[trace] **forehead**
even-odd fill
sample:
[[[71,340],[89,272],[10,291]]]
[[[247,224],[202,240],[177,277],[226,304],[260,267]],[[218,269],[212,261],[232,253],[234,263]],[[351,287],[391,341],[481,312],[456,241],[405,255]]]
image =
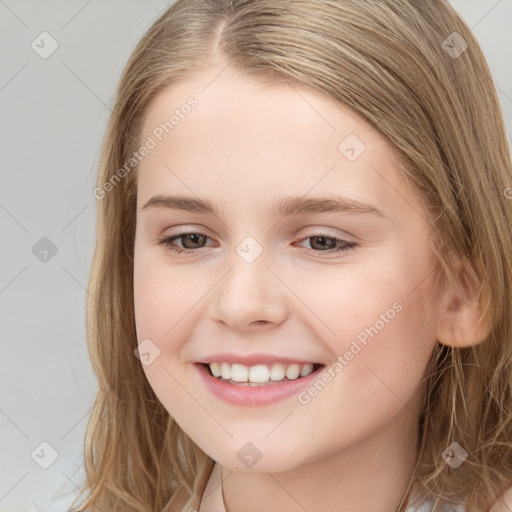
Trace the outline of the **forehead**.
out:
[[[396,208],[414,198],[405,199],[403,194],[411,194],[400,167],[400,157],[386,138],[370,125],[353,109],[316,90],[296,84],[247,76],[226,68],[206,70],[166,88],[151,102],[144,119],[142,139],[153,138],[155,146],[139,165],[138,188],[143,201],[151,194],[164,193],[176,186],[184,192],[200,192],[202,197],[216,195],[217,191],[231,197],[243,190],[259,197],[269,197],[279,190],[302,195],[313,189],[323,193],[337,191],[372,199],[384,207],[388,206]]]
[[[373,142],[379,139],[385,144],[385,139],[373,130],[354,109],[317,90],[291,82],[263,77],[253,77],[228,69],[215,69],[198,72],[185,80],[173,84],[165,88],[152,100],[145,113],[142,133],[150,133],[174,116],[172,131],[172,136],[168,140],[179,138],[190,122],[184,122],[189,116],[194,123],[194,132],[199,136],[206,132],[211,133],[212,124],[217,127],[216,131],[243,128],[243,135],[248,133],[251,127],[254,134],[261,138],[272,139],[269,134],[282,133],[285,137],[274,142],[282,144],[290,142],[294,134],[313,142],[318,138],[324,138],[327,132],[338,132],[338,135],[351,128],[363,137],[365,133],[374,131],[372,135]],[[197,105],[190,110],[186,105],[193,98]],[[180,110],[188,111],[183,114]]]

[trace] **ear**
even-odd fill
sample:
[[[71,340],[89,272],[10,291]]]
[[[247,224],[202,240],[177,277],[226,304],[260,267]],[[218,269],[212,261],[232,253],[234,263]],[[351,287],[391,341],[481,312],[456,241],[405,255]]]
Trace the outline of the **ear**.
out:
[[[437,338],[440,344],[460,348],[476,345],[481,342],[488,336],[490,329],[488,320],[483,318],[483,307],[476,301],[477,295],[476,290],[471,287],[467,272],[461,261],[457,260],[455,266],[458,278],[456,287],[443,295],[439,303],[438,312]]]

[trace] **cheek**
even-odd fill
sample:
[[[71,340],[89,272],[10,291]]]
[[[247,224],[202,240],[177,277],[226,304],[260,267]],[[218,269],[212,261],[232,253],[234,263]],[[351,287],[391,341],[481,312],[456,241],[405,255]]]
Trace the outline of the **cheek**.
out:
[[[177,265],[171,265],[155,251],[149,250],[142,250],[135,255],[134,270],[134,304],[137,333],[139,341],[145,337],[154,337],[159,340],[175,338],[175,332],[181,329],[192,312],[193,306],[199,301],[206,291],[207,283],[198,282],[197,276],[183,266]]]
[[[137,341],[149,356],[151,364],[143,364],[143,369],[151,386],[158,395],[162,389],[172,392],[173,387],[170,373],[174,373],[171,364],[180,347],[171,341],[178,340],[177,334],[182,326],[178,319],[186,312],[181,311],[183,304],[183,293],[179,284],[172,282],[176,278],[163,268],[161,263],[151,256],[151,250],[140,250],[136,248],[134,266],[134,304]]]
[[[182,359],[182,350],[198,322],[198,316],[201,312],[201,301],[215,282],[206,275],[204,280],[198,280],[197,271],[191,266],[172,265],[156,251],[141,249],[138,253],[136,248],[134,266],[134,304],[137,339],[138,343],[146,343],[149,351],[157,355],[151,364],[142,366],[148,381],[167,409],[174,412],[170,404],[187,402],[189,395],[180,384],[184,379],[188,379],[191,375],[184,373],[193,371]],[[194,392],[193,388],[189,385],[187,391]]]
[[[180,356],[182,347],[191,331],[194,323],[193,304],[197,302],[204,293],[192,286],[187,286],[182,273],[178,267],[173,268],[146,255],[136,255],[134,267],[134,299],[136,330],[138,343],[145,343],[146,352],[150,352],[151,364],[143,364],[143,370],[151,387],[163,405],[178,423],[187,424],[187,419],[197,413],[195,403],[189,399],[197,393],[191,381],[190,375],[184,372],[192,370],[183,368]]]
[[[172,321],[176,311],[177,288],[166,284],[164,278],[159,270],[153,266],[134,265],[134,299],[135,317],[138,337],[140,342],[141,337],[162,337],[173,325]]]
[[[393,253],[389,259],[382,258],[379,265],[365,267],[365,275],[347,276],[345,283],[346,294],[340,294],[332,307],[338,311],[338,319],[333,325],[337,335],[329,342],[331,350],[338,356],[336,378],[339,397],[343,396],[348,410],[361,411],[360,404],[370,404],[374,413],[380,410],[384,415],[392,414],[415,397],[436,343],[433,327],[424,321],[424,317],[428,317],[429,298],[432,291],[431,261],[425,252],[425,257],[414,258],[404,251]]]

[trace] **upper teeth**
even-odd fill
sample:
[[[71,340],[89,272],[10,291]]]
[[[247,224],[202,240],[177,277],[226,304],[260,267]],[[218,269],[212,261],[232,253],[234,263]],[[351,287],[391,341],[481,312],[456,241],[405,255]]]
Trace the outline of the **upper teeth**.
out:
[[[237,382],[243,382],[264,383],[270,381],[277,381],[284,380],[285,377],[292,380],[309,375],[314,370],[314,364],[310,363],[302,365],[296,364],[284,365],[280,363],[276,363],[271,365],[261,364],[249,367],[238,363],[230,364],[225,362],[219,363],[214,362],[209,364],[210,369],[214,377],[221,377],[226,380],[230,379]]]

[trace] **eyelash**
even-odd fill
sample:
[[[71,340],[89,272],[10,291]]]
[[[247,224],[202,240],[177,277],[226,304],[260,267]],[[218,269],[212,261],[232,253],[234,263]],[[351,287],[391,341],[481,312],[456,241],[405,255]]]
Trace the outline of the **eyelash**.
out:
[[[332,254],[344,252],[356,248],[359,244],[351,242],[335,237],[320,234],[318,235],[310,235],[302,240],[306,240],[309,238],[324,238],[329,240],[333,240],[340,245],[336,248],[322,251],[320,250],[306,249],[307,253],[316,255],[324,253]],[[199,232],[187,232],[160,239],[158,244],[178,254],[194,254],[201,248],[193,249],[188,249],[181,247],[171,245],[173,241],[184,237],[188,235],[195,234],[210,238],[206,234]]]

